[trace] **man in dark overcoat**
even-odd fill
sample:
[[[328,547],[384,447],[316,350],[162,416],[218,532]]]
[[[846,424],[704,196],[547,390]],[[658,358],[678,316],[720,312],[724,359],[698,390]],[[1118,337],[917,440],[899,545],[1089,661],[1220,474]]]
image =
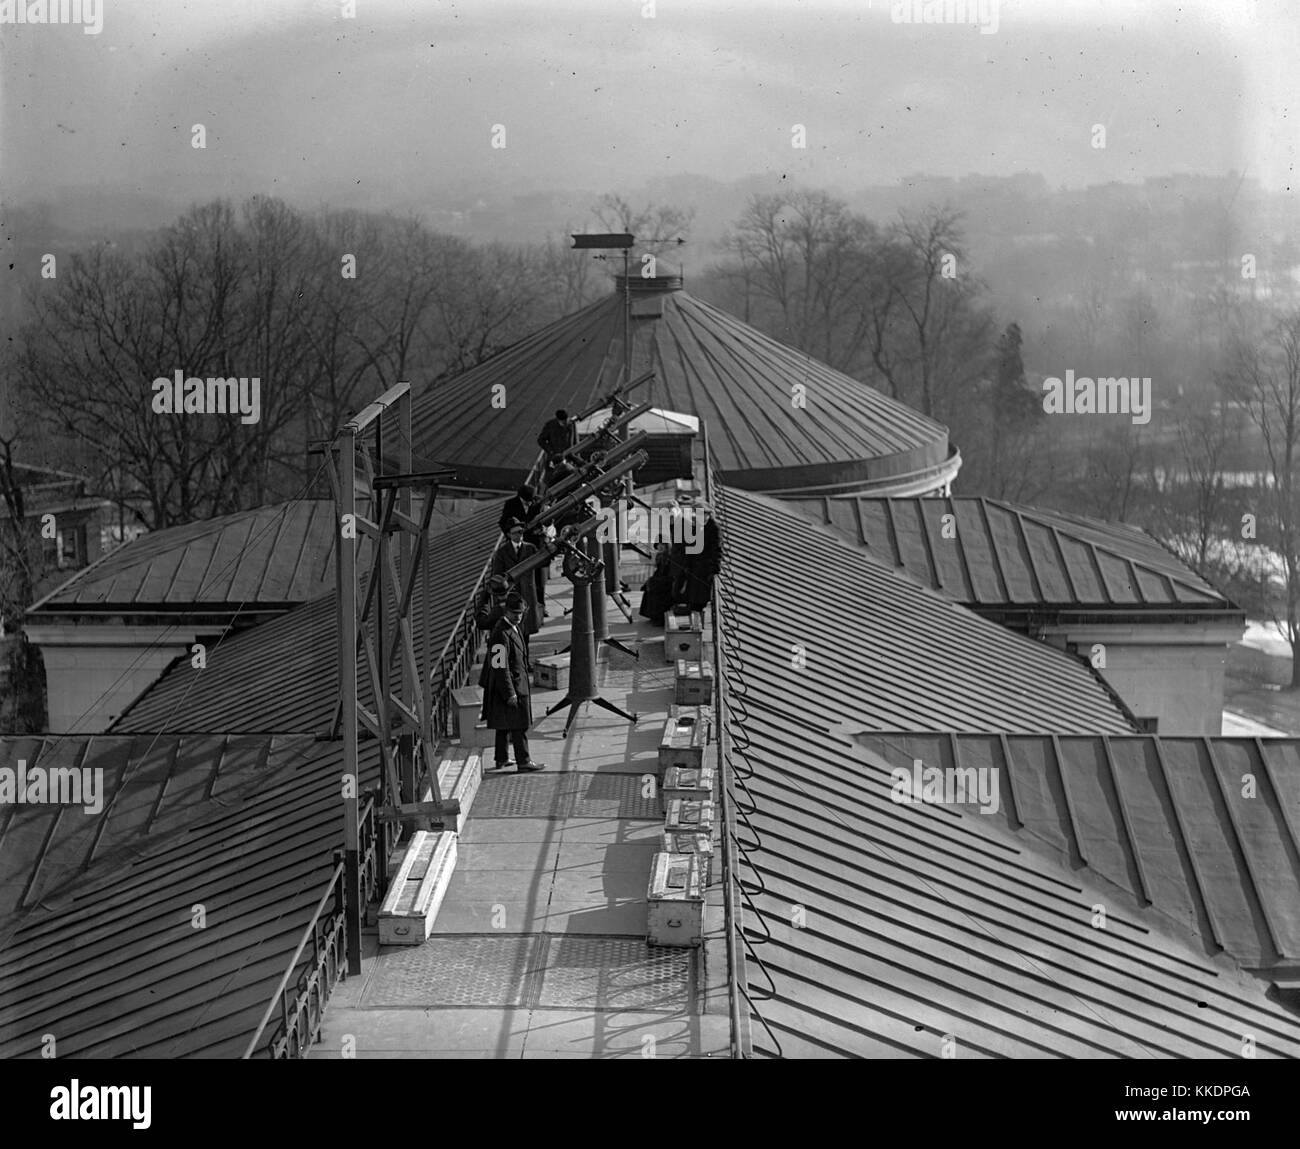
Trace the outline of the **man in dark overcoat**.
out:
[[[530,688],[530,663],[527,638],[520,626],[526,603],[516,588],[507,596],[505,616],[496,624],[490,636],[480,683],[484,693],[482,716],[489,728],[495,731],[495,767],[500,770],[509,766],[509,747],[513,745],[517,772],[544,770],[544,765],[532,761],[526,734],[532,723]]]
[[[494,554],[491,575],[503,575],[515,565],[537,553],[537,548],[523,539],[523,523],[516,519],[508,519],[502,526],[507,536]],[[532,571],[520,580],[519,586],[524,596],[526,606],[522,627],[524,634],[530,636],[539,630],[542,616],[542,607],[538,597],[537,581]]]
[[[543,505],[532,486],[526,483],[519,487],[515,495],[504,505],[499,523],[502,532],[509,537],[509,525],[512,520],[527,524],[537,517]],[[545,594],[547,566],[536,567],[533,573],[536,587],[536,599],[542,619],[546,617]],[[542,528],[535,528],[530,532],[523,533],[524,542],[539,549],[546,543]]]

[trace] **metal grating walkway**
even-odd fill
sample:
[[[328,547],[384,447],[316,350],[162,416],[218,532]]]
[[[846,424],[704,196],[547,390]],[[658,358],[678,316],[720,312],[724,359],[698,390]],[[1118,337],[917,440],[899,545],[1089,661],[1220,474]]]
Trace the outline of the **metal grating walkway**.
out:
[[[475,802],[473,814],[476,819],[499,818],[538,818],[554,820],[573,818],[614,818],[658,821],[662,816],[657,797],[643,794],[643,782],[640,774],[578,772],[519,774],[513,771],[485,774]]]
[[[695,981],[695,950],[651,948],[643,938],[543,935],[437,935],[419,947],[382,950],[364,988],[359,1009],[482,1007],[678,1013],[691,1010]]]

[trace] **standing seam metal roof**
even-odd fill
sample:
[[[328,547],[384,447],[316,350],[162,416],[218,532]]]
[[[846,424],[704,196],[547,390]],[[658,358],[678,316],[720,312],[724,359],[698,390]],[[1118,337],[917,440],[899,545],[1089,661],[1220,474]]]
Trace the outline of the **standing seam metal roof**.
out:
[[[1264,986],[1223,959],[1213,959],[1155,928],[1152,914],[1117,907],[1087,872],[1072,872],[1028,849],[994,819],[938,806],[892,802],[889,761],[831,733],[791,725],[780,706],[755,701],[752,687],[765,673],[745,661],[748,749],[736,759],[754,769],[747,782],[754,839],[741,863],[740,878],[763,887],[754,899],[763,921],[746,911],[751,931],[772,933],[746,967],[749,989],[788,1057],[942,1057],[949,1038],[958,1058],[1229,1058],[1241,1056],[1245,1035],[1253,1035],[1258,1057],[1300,1057],[1300,1018],[1265,996]],[[764,1028],[754,1022],[754,1042],[760,1056],[775,1052]],[[1104,931],[1091,924],[1098,901],[1110,907]]]
[[[77,608],[108,607],[138,612],[154,607],[208,606],[214,608],[267,605],[284,606],[306,601],[333,585],[334,509],[330,501],[301,499],[263,507],[146,534],[108,554],[71,577],[30,609],[29,615],[76,612]]]
[[[882,565],[868,554],[771,498],[725,488],[726,551],[736,608],[734,624],[747,664],[760,669],[750,689],[800,722],[824,730],[829,719],[838,719],[844,729],[964,729],[1130,733],[1133,729],[1110,693],[1082,661],[1000,627]],[[793,665],[800,646],[805,666]]]
[[[167,777],[190,799],[151,829],[119,818],[120,844],[48,892],[48,902],[6,922],[0,942],[0,1057],[40,1057],[43,1033],[56,1035],[58,1057],[239,1057],[257,1025],[333,870],[332,854],[341,841],[341,744],[300,736],[243,740],[240,745],[250,761],[239,777],[248,784],[203,799],[199,794],[220,753],[208,740],[160,736],[153,750],[171,762]],[[129,771],[117,804],[135,808],[153,803],[158,780],[132,774],[147,737],[64,740],[78,745],[74,753],[120,755]],[[362,745],[363,787],[377,780],[377,748]],[[194,906],[203,905],[207,924],[195,929]],[[27,808],[35,819],[49,811]]]
[[[1208,609],[1240,615],[1239,609],[1148,534],[1137,528],[984,497],[894,498],[854,498],[787,499],[799,510],[948,597],[973,607],[1050,607],[1112,611]],[[945,537],[945,515],[950,533]]]
[[[662,314],[633,319],[633,377],[654,368],[657,378],[632,394],[633,401],[698,416],[707,422],[719,469],[729,482],[752,489],[786,489],[899,478],[938,467],[955,472],[959,464],[949,451],[946,428],[863,384],[777,342],[722,311],[677,290],[647,297],[662,304]],[[613,295],[546,327],[454,379],[427,387],[414,401],[413,441],[424,458],[457,468],[461,483],[501,490],[517,487],[536,458],[536,434],[557,407],[578,412],[615,388],[622,373],[623,298]],[[797,409],[792,402],[795,383],[807,387],[807,406]],[[504,387],[505,406],[494,405],[494,387]],[[482,456],[490,443],[490,466]]]
[[[114,733],[155,730],[245,732],[320,732],[329,725],[337,698],[337,625],[335,593],[330,592],[254,629],[233,634],[208,651],[205,669],[194,669],[189,655],[183,656],[113,724]],[[464,521],[431,538],[425,565],[414,590],[412,606],[417,664],[422,668],[437,659],[469,596],[499,534],[500,501],[494,501]],[[363,704],[374,705],[367,664],[358,644],[359,698]]]
[[[975,768],[998,772],[1002,799],[999,819],[1073,868],[1084,867],[1123,890],[1133,905],[1150,906],[1214,953],[1222,949],[1246,969],[1288,968],[1300,974],[1300,740],[1217,737],[925,734],[894,732],[862,736],[868,749],[888,748],[895,766],[919,757],[927,766]]]

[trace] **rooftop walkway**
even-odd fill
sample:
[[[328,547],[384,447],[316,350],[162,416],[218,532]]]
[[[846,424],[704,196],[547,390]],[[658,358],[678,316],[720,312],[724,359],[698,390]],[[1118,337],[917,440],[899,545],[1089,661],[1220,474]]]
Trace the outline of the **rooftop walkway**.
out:
[[[329,1002],[322,1034],[310,1057],[340,1057],[350,1035],[354,1056],[389,1058],[728,1057],[725,976],[705,977],[704,949],[656,948],[646,944],[646,889],[663,825],[658,798],[645,795],[642,774],[655,775],[659,742],[672,702],[674,671],[662,658],[662,631],[639,617],[630,625],[610,602],[610,634],[642,653],[639,662],[609,646],[599,655],[598,680],[604,698],[639,717],[636,726],[589,703],[581,709],[567,741],[562,733],[568,709],[541,718],[564,692],[534,690],[530,749],[547,770],[529,775],[493,770],[491,746],[482,751],[487,769],[460,841],[456,868],[430,938],[422,946],[379,946],[374,931],[366,932],[362,974],[340,983]],[[550,617],[531,643],[533,660],[567,644],[572,584],[553,576],[547,585]],[[624,579],[635,589],[644,581],[644,572],[624,569]],[[629,595],[635,612],[640,592]]]

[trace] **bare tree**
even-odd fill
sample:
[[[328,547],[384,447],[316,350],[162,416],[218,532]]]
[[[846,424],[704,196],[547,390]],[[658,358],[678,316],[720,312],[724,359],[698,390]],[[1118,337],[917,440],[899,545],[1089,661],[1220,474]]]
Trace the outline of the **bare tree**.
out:
[[[681,241],[687,241],[695,213],[693,209],[684,209],[671,205],[648,203],[637,209],[622,196],[611,192],[601,196],[592,207],[592,214],[607,231],[622,231],[636,236],[636,251],[659,256],[675,249]]]
[[[1184,471],[1190,496],[1191,552],[1188,556],[1197,572],[1203,576],[1208,575],[1211,544],[1221,532],[1225,491],[1222,470],[1229,439],[1223,403],[1216,403],[1213,408],[1186,413],[1177,425],[1179,460]]]
[[[1238,336],[1223,380],[1228,391],[1246,405],[1253,423],[1258,427],[1264,444],[1269,478],[1261,493],[1268,543],[1278,552],[1283,566],[1282,602],[1274,617],[1285,633],[1293,653],[1291,689],[1300,689],[1300,660],[1295,653],[1300,644],[1300,513],[1296,500],[1296,471],[1300,449],[1300,309],[1280,316],[1261,337]]]

